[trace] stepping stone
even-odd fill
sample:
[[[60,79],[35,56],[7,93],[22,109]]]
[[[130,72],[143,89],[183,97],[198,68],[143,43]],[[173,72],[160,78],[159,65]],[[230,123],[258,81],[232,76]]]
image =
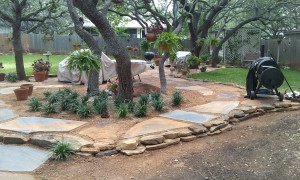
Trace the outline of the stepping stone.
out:
[[[4,109],[0,109],[0,122],[6,120],[11,119],[16,117],[18,115],[14,114],[14,113],[11,109],[7,108],[2,108]]]
[[[51,153],[48,151],[35,148],[27,146],[22,146],[4,145],[0,145],[0,160],[1,158],[0,167],[0,171],[16,171],[21,172],[28,171],[32,171],[39,167],[41,165],[51,157]]]
[[[169,130],[174,129],[185,127],[187,127],[191,125],[191,123],[181,122],[161,117],[154,117],[156,118],[149,119],[137,124],[130,129],[125,133],[124,138],[129,138],[144,135],[152,133],[155,133]]]
[[[209,103],[192,107],[188,108],[188,110],[203,113],[221,114],[227,114],[232,110],[236,108],[239,104],[239,101],[216,101]]]
[[[0,94],[6,94],[4,95],[9,94],[13,94],[15,89],[20,88],[18,87],[9,87],[7,88],[1,88],[0,90]]]
[[[14,173],[0,172],[0,179],[7,180],[35,180],[35,179],[32,175],[26,174],[18,174]]]
[[[213,95],[213,91],[208,88],[200,86],[186,86],[184,87],[175,87],[176,89],[185,90],[192,90],[197,91],[205,96]]]
[[[228,101],[226,100],[230,101],[235,100],[239,100],[238,95],[239,97],[239,93],[234,92],[230,91],[231,92],[227,91],[220,91],[219,93],[218,91],[217,100]]]
[[[201,114],[193,112],[189,112],[180,110],[176,110],[168,113],[162,114],[160,116],[177,120],[192,122],[199,123],[205,122],[218,117],[218,116],[213,115]]]
[[[0,100],[0,107],[9,107],[11,105],[7,105],[4,101]]]
[[[15,131],[24,133],[43,132],[67,132],[85,124],[87,123],[85,122],[68,120],[60,119],[49,118],[39,117],[22,117],[11,121],[0,124],[0,129],[7,130]]]

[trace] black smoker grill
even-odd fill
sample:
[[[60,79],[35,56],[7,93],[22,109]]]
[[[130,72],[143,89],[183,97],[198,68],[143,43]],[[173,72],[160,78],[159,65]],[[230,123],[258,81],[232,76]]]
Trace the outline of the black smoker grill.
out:
[[[270,57],[264,57],[256,60],[252,63],[247,76],[246,82],[247,96],[245,96],[252,99],[252,100],[256,98],[258,94],[262,94],[277,95],[280,101],[284,100],[283,99],[283,94],[278,91],[278,89],[282,84],[285,78],[284,77],[277,63]],[[263,86],[267,89],[261,89],[262,87]]]

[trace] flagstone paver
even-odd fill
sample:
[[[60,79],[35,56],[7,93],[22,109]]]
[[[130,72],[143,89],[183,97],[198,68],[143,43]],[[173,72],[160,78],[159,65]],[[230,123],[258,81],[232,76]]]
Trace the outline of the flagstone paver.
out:
[[[169,119],[167,118],[159,117],[155,117],[137,124],[128,130],[124,136],[124,138],[129,138],[152,133],[169,130],[178,128],[187,127],[191,125],[191,123],[181,122],[174,120]]]
[[[232,100],[236,101],[239,100],[239,93],[235,92],[223,91],[219,91],[217,95],[217,100],[222,101],[220,100],[225,101],[234,101]]]
[[[52,154],[48,151],[27,146],[4,145],[0,145],[0,170],[5,171],[16,171],[21,172],[32,171],[44,163],[51,155]]]
[[[219,116],[205,114],[201,114],[193,112],[184,111],[180,110],[176,110],[171,112],[162,114],[160,116],[177,120],[192,122],[199,123],[205,122],[218,117]]]
[[[188,108],[188,110],[193,111],[204,113],[221,114],[227,114],[232,110],[236,108],[239,104],[239,101],[215,101],[210,103],[209,103],[192,107]]]
[[[7,88],[1,88],[0,90],[0,94],[10,94],[14,93],[14,90],[20,87],[9,87]]]
[[[7,130],[15,131],[24,133],[43,132],[67,132],[85,124],[86,124],[86,122],[74,121],[70,120],[58,119],[51,118],[37,117],[21,117],[14,120],[0,124],[0,129]]]
[[[6,120],[14,118],[17,116],[11,109],[7,108],[2,108],[4,109],[0,109],[0,122]]]
[[[5,180],[35,180],[35,179],[32,175],[26,174],[20,174],[5,172],[0,172],[0,179]]]
[[[175,87],[176,89],[185,90],[192,90],[197,91],[201,93],[205,96],[213,95],[213,91],[210,89],[205,87],[199,86],[186,86],[184,87]]]

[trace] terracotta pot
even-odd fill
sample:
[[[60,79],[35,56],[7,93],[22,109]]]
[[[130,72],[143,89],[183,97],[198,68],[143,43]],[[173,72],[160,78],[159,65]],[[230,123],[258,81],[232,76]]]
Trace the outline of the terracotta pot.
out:
[[[147,33],[146,36],[147,40],[150,41],[155,41],[157,38],[156,34],[152,33]]]
[[[15,89],[14,92],[18,101],[25,100],[29,99],[28,98],[28,88],[17,88],[19,89]]]
[[[0,81],[4,81],[5,77],[5,73],[0,73]]]
[[[33,72],[34,77],[36,82],[43,82],[45,79],[45,75],[46,71],[43,71],[39,72]]]
[[[28,96],[32,95],[33,89],[33,84],[23,84],[19,87],[22,88],[27,88],[28,90]]]
[[[186,76],[188,73],[187,71],[181,71],[182,75]]]
[[[45,76],[45,80],[49,79],[48,78],[48,76],[49,72],[47,71],[46,70]]]
[[[74,50],[80,50],[81,49],[81,45],[79,44],[75,44],[73,45],[72,45]]]

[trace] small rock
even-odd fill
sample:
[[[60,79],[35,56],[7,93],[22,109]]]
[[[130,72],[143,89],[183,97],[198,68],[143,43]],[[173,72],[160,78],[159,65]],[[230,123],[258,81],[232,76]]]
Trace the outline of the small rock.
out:
[[[133,150],[137,149],[138,145],[137,139],[133,138],[131,139],[127,139],[120,141],[117,145],[116,149],[119,150]]]
[[[178,133],[173,131],[168,131],[162,134],[165,139],[176,139],[178,137]]]
[[[154,145],[163,143],[165,139],[162,135],[148,135],[150,136],[145,136],[140,139],[141,143],[145,145]]]
[[[82,147],[80,150],[80,152],[85,153],[95,154],[99,152],[100,150],[97,148],[92,148]]]
[[[258,106],[257,109],[261,109],[266,111],[274,109],[275,107],[271,105],[260,105],[262,106]]]
[[[110,141],[112,142],[97,142],[93,144],[93,147],[97,148],[101,151],[108,150],[115,148],[116,146],[113,140]]]
[[[240,112],[235,113],[233,117],[236,118],[241,118],[247,115],[242,111]]]
[[[98,157],[109,156],[116,154],[118,154],[118,151],[115,149],[110,149],[112,150],[101,151],[94,156]]]
[[[250,114],[256,112],[256,108],[255,108],[251,106],[244,106],[239,108],[237,108],[247,114]]]
[[[225,128],[223,128],[219,130],[223,133],[224,132],[230,131],[234,128],[233,127],[232,125],[230,125],[226,126]]]
[[[93,155],[90,153],[88,153],[76,152],[75,155],[83,156],[84,157],[88,157]]]
[[[210,132],[206,135],[211,136],[216,135],[222,133],[220,130],[218,130],[214,132]]]
[[[292,111],[299,110],[300,108],[300,106],[296,107],[289,107],[285,109],[288,111]]]
[[[208,121],[201,123],[204,127],[209,128],[213,126],[212,121]]]
[[[207,128],[202,125],[193,125],[195,126],[191,126],[187,128],[192,131],[192,134],[195,134],[193,135],[198,134],[204,133],[208,131]]]
[[[181,137],[180,136],[180,140],[184,142],[187,142],[192,141],[198,138],[196,137],[198,136],[191,135],[193,136]]]
[[[235,118],[232,118],[227,121],[230,123],[235,123],[239,122],[239,119]]]
[[[134,150],[121,150],[122,153],[129,156],[143,153],[146,149],[147,148],[143,146],[139,146]]]
[[[6,144],[23,144],[28,143],[26,142],[30,139],[26,136],[21,134],[7,134],[3,136],[3,143]]]
[[[184,137],[192,135],[192,133],[189,129],[185,128],[183,129],[177,130],[176,132],[178,133],[178,137]]]
[[[166,147],[170,144],[166,143],[162,143],[160,144],[152,145],[148,145],[146,146],[146,150],[152,150],[161,149]]]
[[[223,124],[216,126],[214,126],[210,128],[210,132],[214,132],[223,128],[227,126],[229,124],[227,123],[223,123]]]
[[[223,119],[213,120],[211,121],[213,126],[217,126],[224,123],[224,119],[222,118]]]
[[[206,132],[205,134],[200,134],[195,136],[198,138],[206,137],[207,136]]]
[[[258,108],[257,111],[257,112],[262,113],[266,112],[264,111],[266,110]]]
[[[277,108],[287,108],[293,106],[289,103],[274,103],[274,106]]]
[[[166,143],[170,146],[171,145],[179,144],[180,142],[180,138],[175,138],[177,139],[165,139],[164,143],[165,142]]]

